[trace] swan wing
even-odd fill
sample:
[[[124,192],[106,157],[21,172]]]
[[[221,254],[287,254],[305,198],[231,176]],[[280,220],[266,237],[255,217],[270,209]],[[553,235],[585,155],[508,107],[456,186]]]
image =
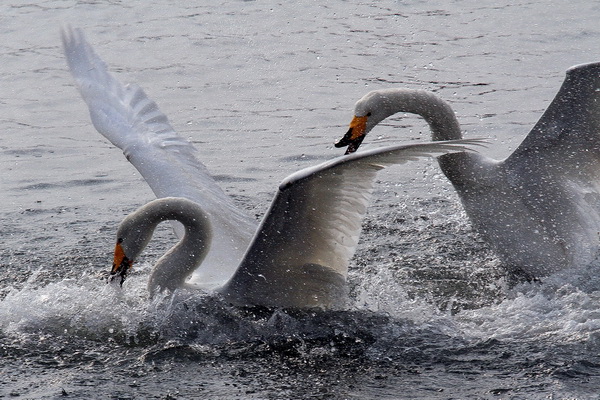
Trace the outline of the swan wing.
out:
[[[96,130],[123,151],[130,163],[134,165],[158,197],[185,197],[201,205],[210,218],[213,231],[214,243],[200,271],[211,272],[200,279],[211,281],[228,278],[238,264],[255,230],[255,224],[239,210],[217,184],[203,164],[198,160],[196,148],[187,140],[178,135],[155,102],[148,98],[138,85],[123,85],[109,73],[106,65],[86,40],[81,29],[68,29],[62,30],[62,39],[67,62],[81,94],[89,109],[91,119]]]
[[[530,216],[541,224],[546,233],[561,251],[563,260],[559,266],[580,265],[591,262],[600,248],[599,234],[600,230],[600,62],[572,67],[568,70],[565,80],[556,96],[539,121],[515,152],[500,165],[507,187],[511,192],[516,193]]]
[[[289,306],[293,307],[322,306],[329,307],[343,297],[349,261],[354,253],[373,188],[377,172],[383,168],[395,164],[400,164],[423,157],[468,150],[470,146],[482,143],[476,140],[442,142],[395,146],[350,154],[295,173],[283,181],[240,267],[224,291],[238,303]]]
[[[523,158],[543,156],[560,151],[568,150],[568,154],[576,152],[588,153],[592,149],[597,149],[600,145],[600,63],[592,63],[575,66],[567,70],[566,77],[559,91],[547,109],[532,130],[521,144],[506,161],[517,162]],[[598,158],[600,153],[592,151],[592,157]],[[573,159],[573,165],[580,161]]]

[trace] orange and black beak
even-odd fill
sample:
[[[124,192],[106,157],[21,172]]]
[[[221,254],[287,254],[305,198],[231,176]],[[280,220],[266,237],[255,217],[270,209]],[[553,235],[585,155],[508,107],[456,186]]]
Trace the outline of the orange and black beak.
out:
[[[342,138],[335,143],[335,147],[339,148],[340,147],[348,146],[345,154],[349,154],[355,152],[358,148],[366,135],[366,127],[368,116],[359,117],[355,115],[350,124],[349,129],[343,138]]]
[[[131,260],[126,256],[122,246],[120,239],[116,244],[115,248],[113,265],[110,274],[113,275],[110,280],[112,281],[115,277],[114,275],[117,275],[121,277],[120,285],[122,286],[123,283],[126,278],[127,274],[133,263],[133,260]]]

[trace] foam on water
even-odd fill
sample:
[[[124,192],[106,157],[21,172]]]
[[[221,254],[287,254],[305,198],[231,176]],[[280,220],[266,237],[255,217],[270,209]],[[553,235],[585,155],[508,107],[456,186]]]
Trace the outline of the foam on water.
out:
[[[97,276],[85,274],[75,279],[68,279],[42,284],[36,282],[36,278],[40,271],[32,275],[21,289],[12,289],[0,303],[0,325],[4,333],[34,332],[38,331],[68,336],[75,335],[98,340],[105,340],[116,335],[136,336],[140,326],[147,317],[146,307],[147,299],[137,290],[124,291],[114,285],[108,285],[100,281]]]
[[[547,278],[540,283],[526,283],[518,285],[509,291],[507,298],[500,303],[474,310],[467,310],[457,315],[457,319],[467,334],[514,341],[546,339],[554,343],[575,342],[585,342],[600,333],[600,280],[597,275],[597,265],[592,265],[582,270],[561,272]]]
[[[68,337],[72,335],[98,341],[114,340],[135,345],[162,340],[182,340],[204,344],[222,344],[231,341],[242,341],[282,332],[273,329],[277,319],[286,318],[287,332],[294,335],[294,321],[303,321],[314,316],[310,312],[301,316],[285,311],[276,312],[250,311],[230,306],[213,297],[204,294],[182,291],[148,300],[145,284],[150,267],[143,264],[121,289],[117,284],[106,284],[91,274],[84,274],[79,278],[41,284],[36,281],[37,274],[33,275],[21,289],[12,289],[0,303],[0,330],[7,335],[38,332]],[[553,343],[585,342],[600,334],[600,293],[598,280],[591,267],[584,271],[556,274],[539,283],[521,284],[508,291],[506,297],[493,304],[452,313],[423,298],[409,296],[406,286],[396,281],[389,268],[383,268],[371,277],[365,277],[361,285],[353,288],[353,303],[347,312],[354,315],[360,324],[359,313],[384,316],[400,324],[407,324],[469,341],[493,339],[508,341],[546,340]],[[380,326],[372,326],[374,337],[383,333]],[[352,325],[352,317],[345,322]]]

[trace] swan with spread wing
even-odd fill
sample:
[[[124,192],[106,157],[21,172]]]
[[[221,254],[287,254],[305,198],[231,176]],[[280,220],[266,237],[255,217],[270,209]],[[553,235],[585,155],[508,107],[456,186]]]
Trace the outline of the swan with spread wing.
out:
[[[150,276],[148,287],[151,294],[164,289],[173,290],[184,287],[215,291],[234,304],[288,307],[337,307],[345,302],[348,263],[355,250],[377,172],[387,166],[402,163],[422,157],[471,150],[482,143],[477,140],[467,140],[394,146],[342,157],[294,173],[282,182],[268,211],[258,227],[238,209],[216,183],[196,156],[194,147],[175,133],[166,117],[138,86],[121,84],[109,73],[105,64],[86,41],[81,30],[65,30],[62,37],[68,64],[83,97],[89,108],[92,121],[96,129],[124,152],[127,158],[139,171],[159,198],[145,205],[124,219],[118,230],[112,274],[120,276],[123,281],[134,261],[149,242],[156,226],[163,221],[178,221],[181,240],[156,263]],[[190,281],[189,277],[198,271],[202,273]]]
[[[508,270],[531,278],[542,277],[567,268],[589,265],[597,257],[600,249],[600,62],[571,67],[567,72],[565,81],[547,110],[518,148],[506,160],[498,161],[473,153],[460,153],[445,155],[438,159],[441,169],[452,183],[473,225],[491,245]],[[462,139],[460,126],[452,108],[444,101],[429,91],[404,89],[385,89],[370,92],[356,103],[354,117],[345,136],[336,143],[337,147],[347,147],[346,154],[356,151],[367,134],[380,122],[398,112],[413,113],[422,116],[431,128],[433,141]]]

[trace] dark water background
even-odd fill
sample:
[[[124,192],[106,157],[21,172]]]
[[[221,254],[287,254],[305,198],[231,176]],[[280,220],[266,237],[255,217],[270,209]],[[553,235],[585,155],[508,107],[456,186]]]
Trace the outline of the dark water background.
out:
[[[0,398],[166,398],[499,399],[600,399],[600,283],[598,265],[549,277],[539,284],[509,288],[497,260],[472,229],[450,185],[432,162],[418,162],[383,172],[350,275],[352,306],[344,312],[312,312],[239,309],[196,294],[180,293],[173,299],[146,300],[145,283],[152,263],[174,240],[165,226],[123,292],[104,284],[117,224],[125,215],[154,196],[124,156],[92,129],[84,104],[74,87],[60,48],[59,29],[65,23],[84,28],[91,43],[121,80],[139,83],[170,118],[177,131],[195,142],[205,163],[239,205],[258,217],[264,213],[278,183],[289,173],[341,154],[331,143],[347,130],[354,102],[371,89],[393,87],[432,89],[452,104],[468,137],[492,138],[485,153],[501,159],[518,145],[556,93],[569,66],[600,59],[600,5],[589,1],[450,1],[312,2],[237,1],[194,5],[169,1],[46,1],[33,3],[10,1],[0,4],[0,172],[2,179],[0,202]],[[428,139],[428,129],[419,118],[398,116],[377,128],[368,139],[368,147]]]

